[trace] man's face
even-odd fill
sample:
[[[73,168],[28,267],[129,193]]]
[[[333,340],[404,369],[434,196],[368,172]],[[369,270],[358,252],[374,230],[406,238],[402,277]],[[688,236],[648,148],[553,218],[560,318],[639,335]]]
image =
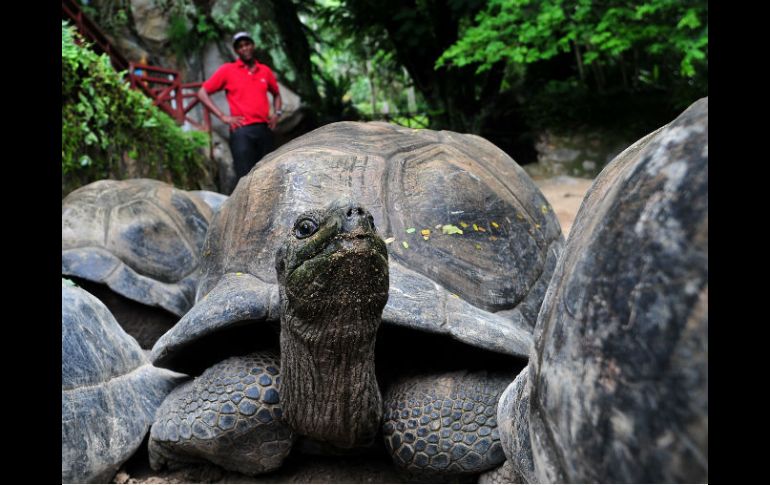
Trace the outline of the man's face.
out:
[[[235,52],[243,62],[246,62],[254,60],[255,48],[255,44],[251,40],[245,39],[241,39],[236,42],[235,46]]]

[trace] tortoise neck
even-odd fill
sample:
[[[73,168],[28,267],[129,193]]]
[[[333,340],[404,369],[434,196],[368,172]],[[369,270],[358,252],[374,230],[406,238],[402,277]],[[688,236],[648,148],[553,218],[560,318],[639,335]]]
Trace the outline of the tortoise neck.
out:
[[[281,397],[284,418],[296,433],[343,448],[349,448],[366,445],[374,439],[382,416],[381,397],[375,376],[374,353],[376,335],[381,319],[381,310],[374,314],[355,307],[338,309],[332,316],[314,318],[310,321],[303,321],[284,308],[281,324],[281,370],[282,374]]]

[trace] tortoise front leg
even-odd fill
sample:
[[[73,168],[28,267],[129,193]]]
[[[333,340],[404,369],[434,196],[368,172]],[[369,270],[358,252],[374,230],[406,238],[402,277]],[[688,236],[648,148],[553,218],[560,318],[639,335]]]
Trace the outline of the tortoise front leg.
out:
[[[165,466],[175,468],[187,463],[208,461],[226,469],[250,475],[268,472],[278,468],[289,453],[294,440],[293,433],[283,421],[278,391],[281,377],[279,371],[279,356],[265,351],[241,357],[233,357],[214,365],[193,381],[180,386],[171,393],[159,408],[150,434],[149,449],[151,468],[158,470]]]
[[[497,424],[497,406],[500,395],[514,377],[509,375],[491,374],[484,372],[454,372],[411,377],[400,380],[388,389],[384,398],[384,420],[383,431],[386,447],[398,467],[418,475],[448,475],[480,473],[500,465],[505,461]]]

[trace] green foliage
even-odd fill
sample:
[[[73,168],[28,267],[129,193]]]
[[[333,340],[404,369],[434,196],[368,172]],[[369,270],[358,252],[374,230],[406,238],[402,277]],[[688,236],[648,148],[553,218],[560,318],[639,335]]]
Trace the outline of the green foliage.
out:
[[[181,59],[191,54],[200,52],[203,47],[212,41],[216,41],[219,37],[219,33],[216,25],[204,15],[198,13],[193,7],[187,6],[186,2],[180,2],[171,15],[169,19],[168,33],[170,43],[177,57]]]
[[[321,123],[345,120],[356,120],[360,119],[360,114],[352,102],[349,93],[352,84],[352,80],[350,76],[343,74],[335,75],[322,72],[318,74],[321,79],[322,97],[322,103],[320,110],[322,114],[321,119]]]
[[[393,116],[389,121],[396,124],[410,128],[428,128],[430,125],[430,120],[428,116],[424,115],[414,115],[410,116]]]
[[[504,62],[507,67],[502,89],[515,89],[523,102],[523,112],[532,128],[580,123],[612,122],[642,99],[659,106],[644,106],[665,120],[708,92],[708,6],[706,0],[601,0],[489,0],[486,8],[476,15],[474,23],[466,25],[459,40],[443,52],[435,68],[474,66],[477,73],[488,71],[497,63]]]
[[[350,5],[339,0],[320,0],[309,12],[304,20],[314,35],[319,51],[311,57],[318,70],[315,78],[323,84],[323,77],[333,73],[341,73],[351,81],[346,94],[362,117],[372,117],[372,113],[382,113],[385,103],[393,113],[406,113],[410,111],[407,99],[407,91],[414,83],[397,58],[384,30],[373,24],[361,24],[358,17],[351,14]],[[427,111],[427,106],[422,96],[417,91],[415,110],[419,112]],[[408,23],[414,16],[408,11],[399,11],[394,14],[398,16],[399,20]],[[372,90],[376,99],[376,105],[372,107]]]
[[[66,22],[62,22],[62,159],[63,191],[101,178],[121,178],[125,164],[135,162],[140,175],[162,179],[184,188],[198,188],[203,175],[204,156],[200,148],[208,146],[208,136],[203,133],[182,131],[170,117],[155,107],[147,96],[130,88],[121,73],[115,71],[106,55],[97,55],[80,39],[81,45],[74,43],[78,34]]]
[[[221,30],[234,33],[240,31],[247,31],[254,40],[258,51],[268,55],[270,59],[262,59],[263,63],[267,61],[278,75],[281,82],[287,82],[290,86],[298,77],[281,45],[279,33],[273,21],[273,17],[270,2],[254,2],[250,0],[231,0],[217,2],[212,9],[212,17]]]
[[[129,27],[130,23],[130,2],[127,0],[115,0],[91,2],[86,3],[82,0],[78,1],[80,9],[104,31],[109,34],[115,35]]]
[[[478,64],[478,72],[487,70],[498,61],[527,64],[551,58],[560,53],[583,50],[583,61],[587,66],[594,62],[610,63],[633,49],[638,49],[653,57],[669,56],[679,60],[679,71],[682,76],[694,77],[698,68],[706,69],[708,44],[707,1],[650,0],[629,2],[617,0],[596,2],[588,0],[490,0],[486,9],[476,16],[476,24],[466,30],[460,40],[444,52],[435,66]]]

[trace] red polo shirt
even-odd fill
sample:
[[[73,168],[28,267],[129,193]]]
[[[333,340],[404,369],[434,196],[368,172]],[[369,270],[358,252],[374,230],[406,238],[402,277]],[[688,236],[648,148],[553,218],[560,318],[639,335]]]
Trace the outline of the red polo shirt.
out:
[[[203,83],[203,87],[209,95],[225,88],[227,103],[228,101],[231,116],[244,116],[244,125],[267,122],[270,110],[267,91],[275,95],[279,93],[277,82],[271,69],[266,65],[256,62],[254,73],[250,73],[248,68],[239,57],[233,62],[224,64],[207,80]]]

